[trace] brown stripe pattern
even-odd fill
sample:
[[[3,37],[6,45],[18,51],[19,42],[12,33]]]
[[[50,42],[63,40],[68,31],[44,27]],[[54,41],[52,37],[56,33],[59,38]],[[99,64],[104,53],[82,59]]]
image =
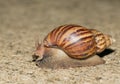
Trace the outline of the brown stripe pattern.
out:
[[[93,55],[96,51],[96,45],[95,38],[93,34],[93,32],[92,32],[88,29],[84,27],[77,25],[65,25],[61,26],[57,28],[56,28],[48,34],[46,38],[43,40],[47,42],[47,44],[46,45],[50,47],[53,46],[51,47],[55,47],[55,46],[61,49],[67,53],[70,57],[77,58],[83,58]],[[102,41],[100,41],[101,39],[99,40],[100,42],[99,46],[100,45],[102,44]]]
[[[104,49],[105,51],[106,45],[106,40],[104,34],[99,31],[92,29],[91,30],[94,34],[95,35],[96,47],[97,53],[101,53]]]

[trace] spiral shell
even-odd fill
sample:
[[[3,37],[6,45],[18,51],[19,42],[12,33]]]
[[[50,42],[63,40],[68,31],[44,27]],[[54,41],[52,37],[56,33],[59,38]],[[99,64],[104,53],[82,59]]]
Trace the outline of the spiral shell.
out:
[[[47,35],[44,40],[43,43],[45,47],[53,47],[58,48],[64,51],[69,56],[73,58],[81,59],[82,58],[86,58],[97,53],[100,53],[101,52],[110,45],[111,45],[112,41],[111,43],[111,37],[108,35],[101,33],[101,32],[94,29],[88,29],[82,26],[78,25],[63,25],[56,28]]]

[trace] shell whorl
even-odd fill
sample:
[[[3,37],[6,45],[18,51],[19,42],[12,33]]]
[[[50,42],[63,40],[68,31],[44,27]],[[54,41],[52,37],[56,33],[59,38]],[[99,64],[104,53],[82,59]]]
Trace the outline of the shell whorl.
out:
[[[73,58],[77,58],[79,59],[88,57],[96,53],[98,53],[102,51],[108,46],[109,46],[110,41],[108,36],[103,34],[100,32],[93,29],[88,29],[79,25],[63,25],[56,28],[47,35],[44,40],[44,45],[47,47],[56,47],[63,50],[63,51],[71,57]],[[107,44],[109,45],[106,45]]]
[[[95,36],[96,46],[96,51],[97,49],[96,53],[100,53],[105,50],[105,48],[109,47],[112,43],[112,40],[110,35],[108,35],[101,33],[101,32],[94,29],[91,29],[91,30]]]

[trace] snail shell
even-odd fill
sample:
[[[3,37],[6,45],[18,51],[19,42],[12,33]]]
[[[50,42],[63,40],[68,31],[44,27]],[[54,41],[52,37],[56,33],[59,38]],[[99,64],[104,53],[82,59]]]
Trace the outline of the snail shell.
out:
[[[46,47],[57,47],[61,49],[65,52],[71,57],[76,58],[85,58],[90,56],[96,53],[100,53],[101,52],[110,45],[111,45],[111,37],[100,32],[96,30],[92,29],[88,29],[84,27],[77,25],[64,25],[62,26],[61,26],[55,29],[47,35],[43,42]]]
[[[91,56],[95,55],[97,53],[101,53],[103,51],[112,44],[112,41],[111,36],[101,33],[101,32],[94,29],[88,29],[82,26],[78,25],[74,25],[70,24],[72,25],[64,25],[60,26],[57,28],[56,28],[49,33],[48,34],[45,38],[41,44],[38,44],[37,49],[34,55],[35,58],[35,56],[37,57],[36,60],[39,57],[40,60],[44,58],[45,57],[47,56],[45,55],[47,52],[52,52],[53,58],[55,54],[54,52],[56,52],[60,50],[63,50],[61,51],[65,53],[65,54],[69,56],[69,59],[76,58],[73,60],[80,59],[85,59],[90,57]],[[60,51],[60,52],[55,55],[57,55],[58,54],[62,52]],[[50,56],[48,55],[52,53],[50,53],[48,54],[47,55]]]

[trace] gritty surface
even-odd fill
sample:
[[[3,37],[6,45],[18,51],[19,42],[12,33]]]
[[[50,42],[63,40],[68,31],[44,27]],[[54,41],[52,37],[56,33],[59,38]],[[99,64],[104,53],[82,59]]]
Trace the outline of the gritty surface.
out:
[[[120,84],[120,29],[120,1],[118,0],[63,0],[10,0],[0,0],[0,84]],[[103,57],[104,60],[106,60],[106,63],[102,65],[87,67],[83,67],[67,69],[63,69],[55,70],[38,68],[33,62],[31,62],[32,58],[31,56],[33,53],[35,49],[35,39],[39,38],[39,40],[42,40],[46,34],[56,27],[63,24],[70,24],[70,23],[74,24],[78,24],[90,28],[94,28],[111,35],[116,39],[116,43],[114,43],[111,47],[111,48],[116,51]]]

